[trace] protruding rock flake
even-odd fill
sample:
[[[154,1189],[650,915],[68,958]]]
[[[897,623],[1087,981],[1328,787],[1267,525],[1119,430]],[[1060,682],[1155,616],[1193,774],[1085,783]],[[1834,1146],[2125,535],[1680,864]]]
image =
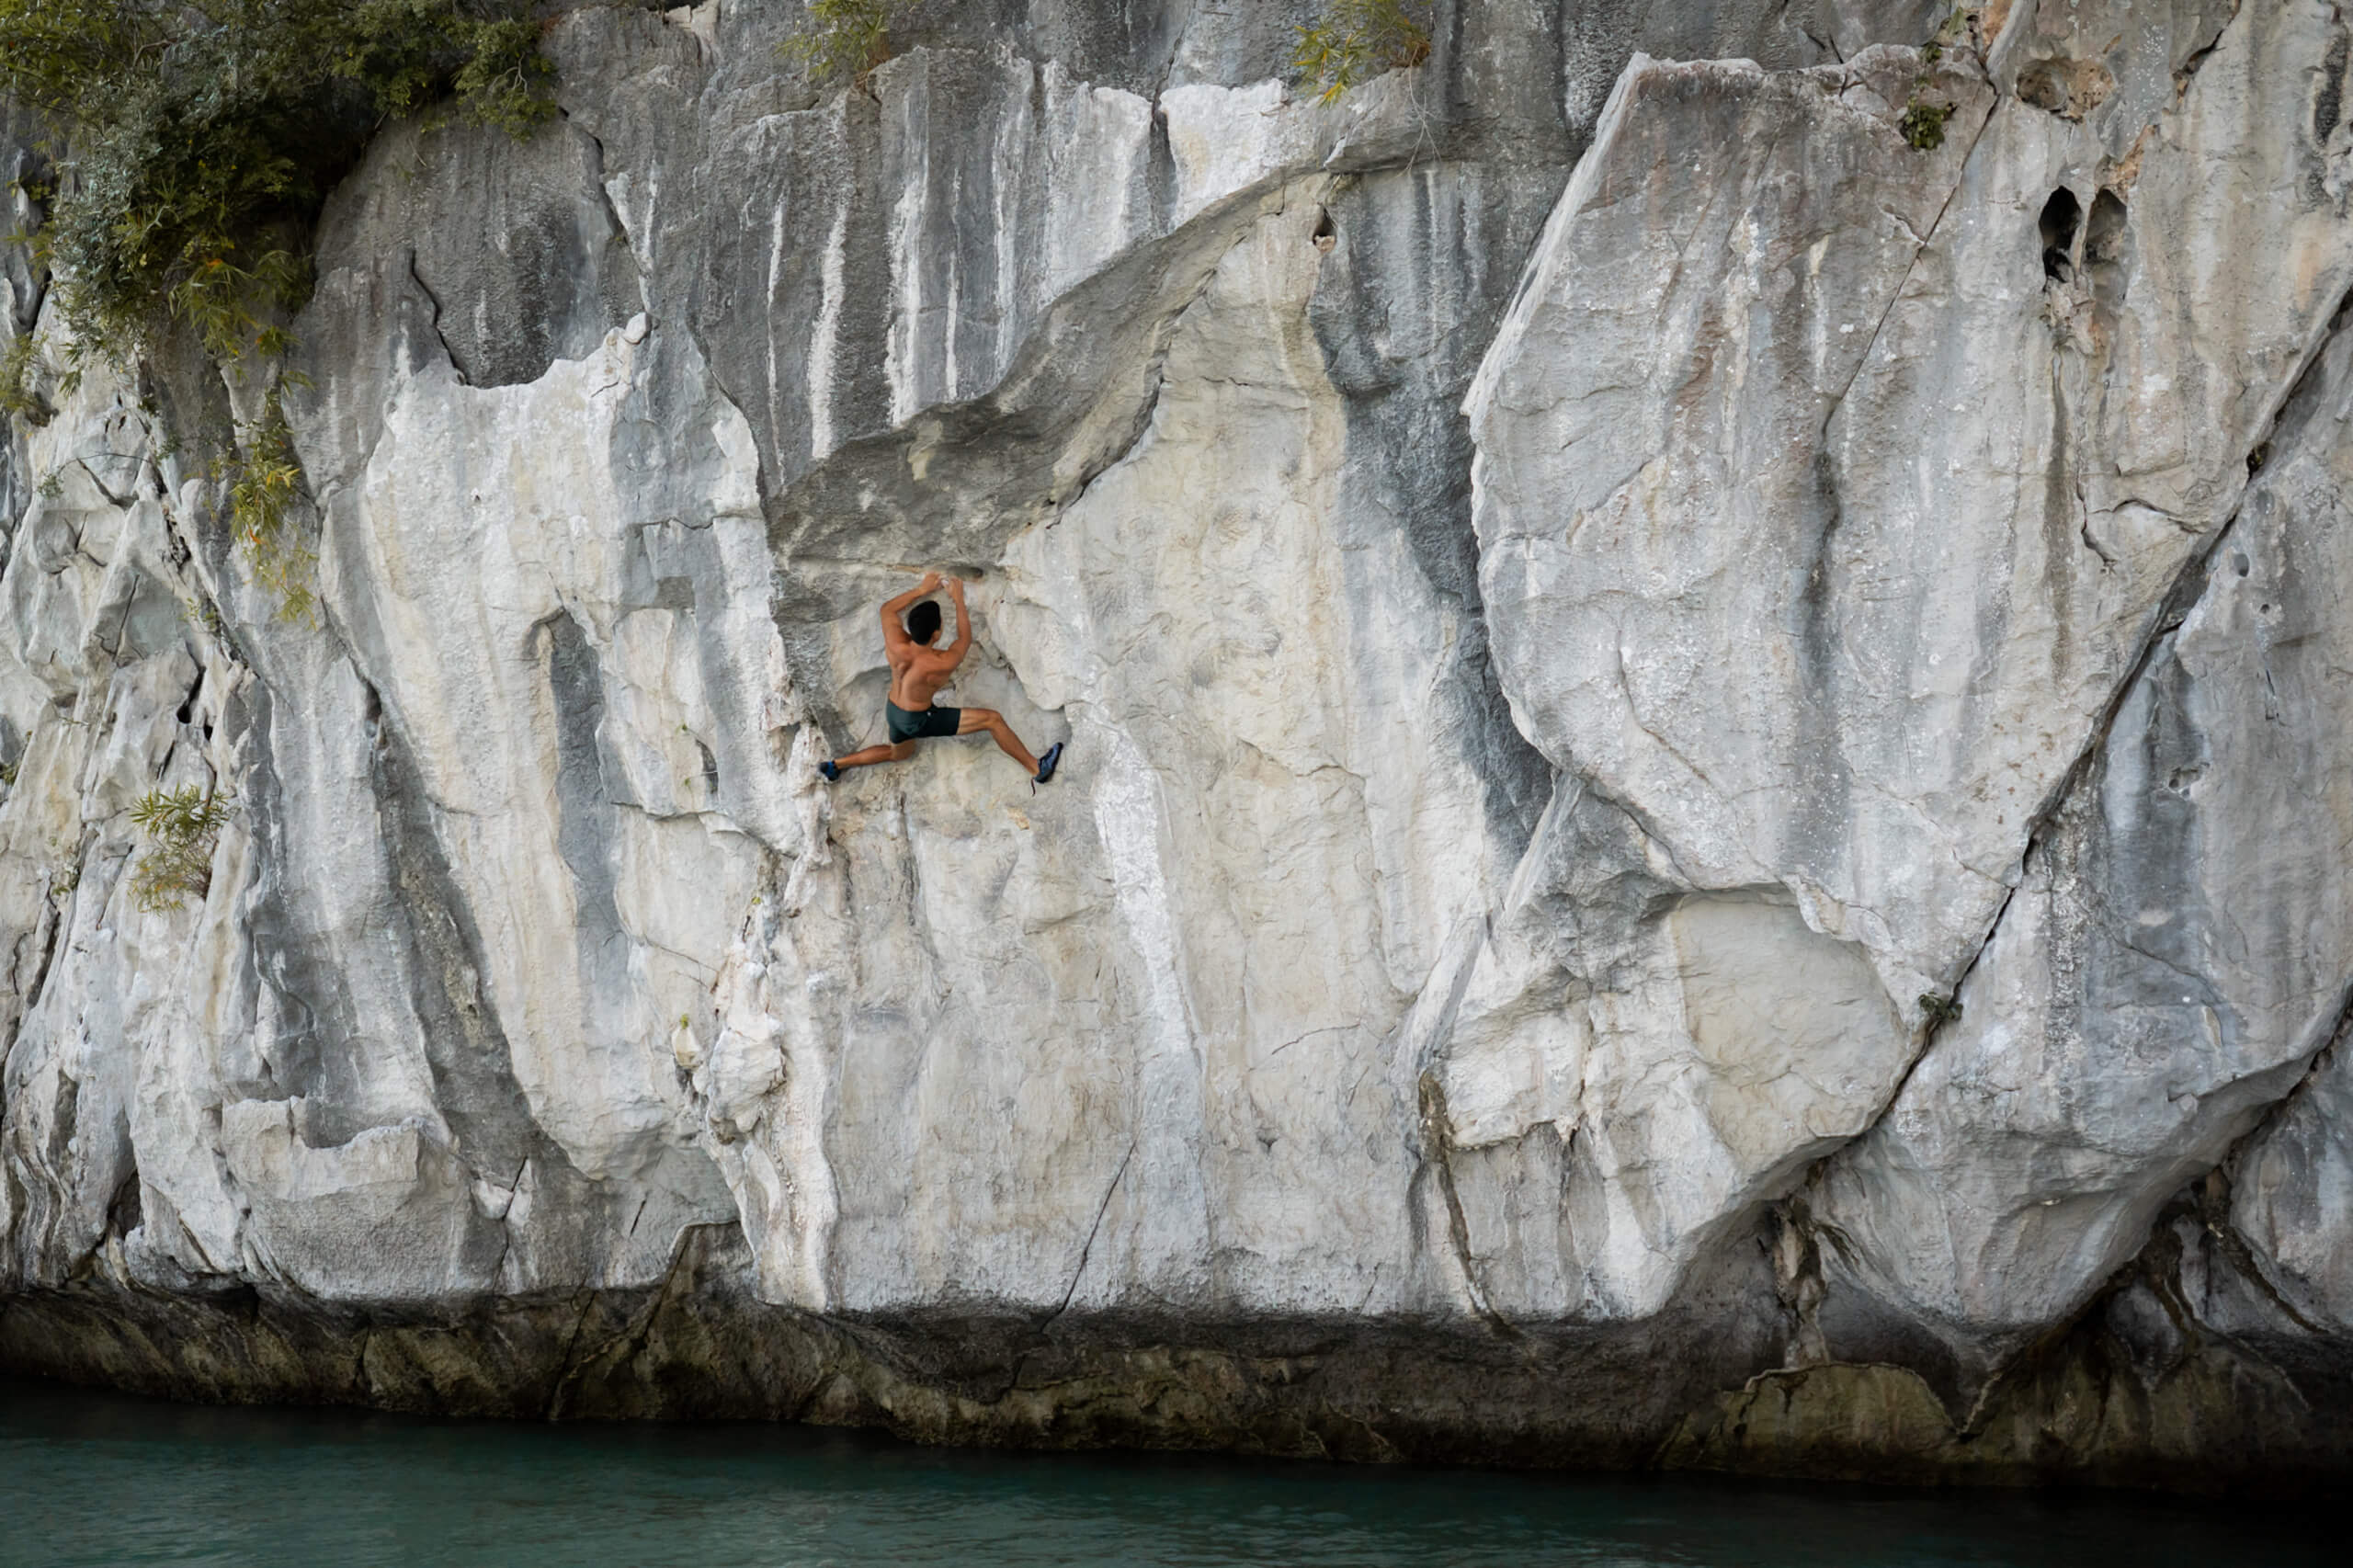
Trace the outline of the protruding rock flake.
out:
[[[218,366],[185,342],[77,346],[40,246],[0,241],[0,1368],[183,1396],[532,1416],[751,1416],[876,1426],[930,1441],[1206,1448],[1350,1459],[1702,1468],[1888,1480],[2299,1487],[2353,1471],[2353,27],[2328,3],[1856,0],[1538,7],[1437,4],[1427,54],[1325,97],[1288,66],[1313,5],[926,8],[858,81],[816,82],[779,50],[798,6],[554,6],[543,39],[558,114],[528,138],[436,117],[381,125],[323,203],[290,351]],[[1057,770],[1040,785],[978,734],[827,778],[818,766],[884,738],[884,602],[933,568],[962,577],[976,642],[940,702],[994,710]],[[281,416],[292,474],[266,563],[237,535],[256,439]],[[10,231],[45,222],[37,128],[0,108]],[[201,833],[156,837],[172,802],[202,802]]]

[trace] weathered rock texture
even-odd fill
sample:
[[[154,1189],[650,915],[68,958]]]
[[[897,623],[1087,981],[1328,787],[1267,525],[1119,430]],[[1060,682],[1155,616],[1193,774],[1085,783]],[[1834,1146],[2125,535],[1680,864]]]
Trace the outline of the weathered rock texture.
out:
[[[1,1365],[194,1395],[562,1415],[744,1414],[880,1424],[928,1438],[1731,1468],[1887,1477],[2279,1485],[2353,1466],[2353,1067],[2333,1053],[2353,988],[2353,423],[2352,27],[2322,0],[1995,4],[1438,5],[1430,60],[1320,105],[1279,79],[1299,6],[1014,4],[917,6],[868,91],[813,90],[776,55],[791,7],[714,0],[689,10],[579,9],[551,30],[565,117],[534,139],[392,127],[330,199],[287,388],[320,609],[289,622],[227,536],[212,453],[260,412],[264,384],[168,355],[59,385],[0,450]],[[876,736],[886,675],[873,606],[933,562],[970,571],[981,646],[951,693],[1069,751],[1045,790],[981,743],[822,786],[814,761]],[[204,891],[142,913],[134,801],[187,783],[233,798]],[[62,332],[28,253],[0,267],[6,333]]]

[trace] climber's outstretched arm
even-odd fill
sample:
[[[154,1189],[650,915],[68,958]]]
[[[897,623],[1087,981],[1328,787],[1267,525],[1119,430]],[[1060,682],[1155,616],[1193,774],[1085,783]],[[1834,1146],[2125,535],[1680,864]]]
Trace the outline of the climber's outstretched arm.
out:
[[[957,636],[946,651],[950,656],[949,667],[953,668],[970,649],[972,642],[972,621],[965,601],[965,585],[962,578],[949,577],[946,581],[956,610]]]

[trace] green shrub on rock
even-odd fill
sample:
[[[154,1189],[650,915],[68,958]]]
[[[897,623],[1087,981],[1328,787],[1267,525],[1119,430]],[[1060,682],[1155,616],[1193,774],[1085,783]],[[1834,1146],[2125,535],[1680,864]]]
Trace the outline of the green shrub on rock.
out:
[[[1930,102],[1915,101],[1909,104],[1899,119],[1898,130],[1915,150],[1932,151],[1941,146],[1945,139],[1945,125],[1953,111],[1953,106]]]
[[[522,0],[0,0],[0,89],[43,114],[62,141],[47,222],[37,237],[60,279],[62,307],[77,346],[124,351],[166,322],[190,328],[217,360],[284,350],[281,323],[307,290],[306,233],[318,203],[383,116],[412,113],[448,97],[464,118],[521,133],[553,111],[545,91],[548,72]]]
[[[277,390],[271,390],[260,417],[242,426],[240,449],[224,459],[221,476],[228,481],[231,521],[234,536],[252,562],[256,581],[278,600],[279,618],[289,621],[308,621],[316,600],[311,584],[315,557],[294,535],[288,513],[301,493],[303,478]]]
[[[190,785],[173,790],[151,790],[132,804],[130,815],[147,839],[147,847],[132,878],[131,892],[137,907],[147,914],[178,909],[188,896],[204,897],[210,891],[211,860],[220,828],[227,820],[230,806],[220,797]]]
[[[29,329],[16,335],[0,352],[0,413],[36,427],[46,425],[56,413],[40,385],[40,356],[37,335]]]
[[[807,20],[803,28],[781,46],[783,52],[805,64],[812,81],[822,82],[836,77],[847,78],[854,87],[863,91],[874,69],[891,56],[888,31],[892,0],[806,0]]]

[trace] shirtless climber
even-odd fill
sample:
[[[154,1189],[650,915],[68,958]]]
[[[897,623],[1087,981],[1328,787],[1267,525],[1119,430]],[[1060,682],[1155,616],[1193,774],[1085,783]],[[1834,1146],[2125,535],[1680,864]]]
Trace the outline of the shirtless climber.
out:
[[[984,709],[933,706],[933,696],[947,684],[972,643],[972,619],[965,605],[963,581],[952,577],[945,580],[957,611],[958,637],[945,650],[932,647],[942,627],[939,605],[926,597],[942,585],[942,575],[934,570],[913,589],[884,603],[881,610],[892,680],[886,710],[891,744],[872,745],[818,765],[826,780],[837,782],[844,769],[913,757],[915,739],[969,735],[985,729],[1003,751],[1031,772],[1036,784],[1051,781],[1064,746],[1056,742],[1040,759],[1029,753],[999,713]]]

